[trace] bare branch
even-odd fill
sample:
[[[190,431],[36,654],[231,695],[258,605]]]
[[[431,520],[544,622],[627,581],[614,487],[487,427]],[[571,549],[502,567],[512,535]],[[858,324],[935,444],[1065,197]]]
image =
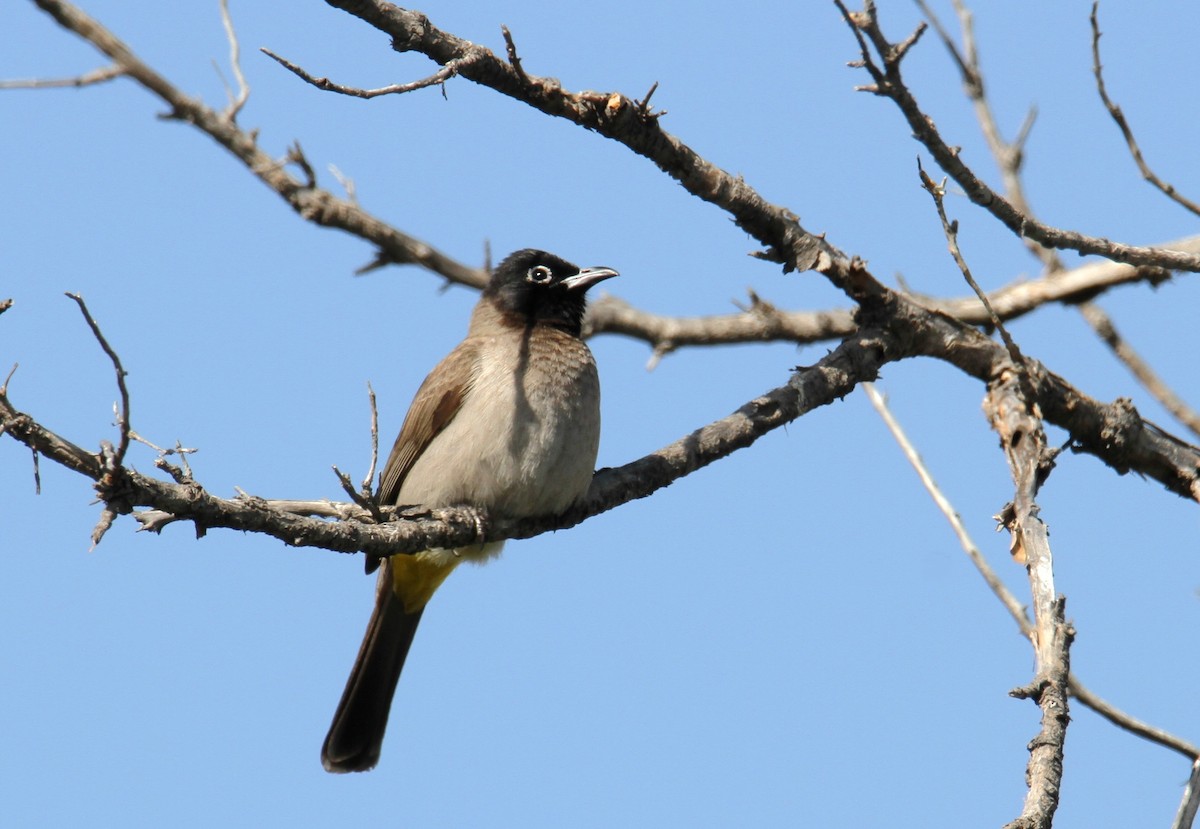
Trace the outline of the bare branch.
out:
[[[1015,696],[1033,698],[1042,711],[1041,733],[1031,741],[1027,778],[1029,789],[1022,814],[1010,827],[1050,827],[1058,805],[1068,713],[1069,648],[1074,632],[1064,619],[1065,600],[1056,596],[1052,557],[1045,523],[1041,519],[1035,496],[1053,466],[1055,453],[1048,448],[1041,422],[1024,391],[1025,371],[1013,369],[1001,373],[990,385],[985,410],[1000,438],[1015,486],[1015,497],[1000,518],[1011,534],[1013,558],[1027,565],[1033,599],[1036,676],[1030,685],[1010,692]]]
[[[1073,674],[1070,678],[1070,691],[1072,696],[1116,726],[1150,741],[1175,751],[1192,760],[1200,758],[1200,747],[1161,729],[1152,726],[1115,707],[1085,687]]]
[[[1179,808],[1170,829],[1191,829],[1200,808],[1200,758],[1193,763],[1190,776]]]
[[[344,174],[336,165],[330,164],[328,168],[330,172],[342,188],[345,193],[347,198],[353,203],[357,203],[356,188],[354,179]]]
[[[52,79],[26,79],[0,80],[0,89],[37,89],[60,88],[78,88],[103,83],[121,77],[126,74],[124,69],[118,65],[114,64],[106,67],[101,67],[81,75],[68,78]]]
[[[803,344],[847,337],[857,329],[851,309],[816,311],[789,311],[758,306],[739,314],[681,317],[658,315],[633,307],[618,297],[606,294],[590,304],[586,328],[589,335],[612,333],[637,338],[665,351],[690,346],[708,346],[735,343],[787,341]],[[1138,268],[1104,259],[1035,279],[1017,281],[986,294],[994,314],[1004,321],[1012,320],[1050,303],[1075,304],[1114,287],[1142,282],[1157,285],[1170,276],[1167,272],[1151,268]],[[977,296],[941,298],[909,293],[910,297],[924,307],[945,313],[974,326],[992,324],[992,316]],[[1162,247],[1200,254],[1200,235],[1165,243]]]
[[[341,552],[363,551],[376,556],[476,543],[480,523],[494,527],[489,539],[530,537],[542,532],[569,527],[633,499],[645,497],[692,472],[755,442],[760,436],[849,393],[857,383],[874,378],[882,364],[918,354],[941,357],[981,380],[994,375],[996,361],[1008,361],[1006,350],[975,329],[940,315],[932,315],[893,296],[897,306],[893,321],[902,335],[880,329],[860,331],[815,365],[798,370],[786,384],[750,401],[735,413],[699,429],[671,445],[622,467],[598,471],[585,501],[568,515],[522,521],[481,520],[476,510],[439,510],[421,518],[383,526],[334,524],[265,511],[259,501],[218,499],[194,485],[170,484],[121,468],[117,486],[101,489],[121,513],[141,506],[184,517],[200,530],[216,527],[262,532],[296,546],[317,546]],[[1118,469],[1137,468],[1187,497],[1200,500],[1194,472],[1200,465],[1200,451],[1181,443],[1139,419],[1129,405],[1106,406],[1083,395],[1030,359],[1026,366],[1028,384],[1052,422],[1069,423],[1080,450],[1095,454]],[[63,465],[97,480],[113,471],[99,457],[69,443],[14,408],[6,396],[0,395],[0,423],[9,435]]]
[[[507,58],[515,73],[522,82],[529,84],[530,80],[522,68],[515,44],[510,31],[507,26],[503,25],[501,27],[502,36],[505,42]]]
[[[478,287],[486,283],[487,269],[464,266],[424,242],[400,232],[362,210],[353,200],[341,200],[316,187],[312,174],[300,183],[286,173],[281,164],[258,150],[252,134],[241,132],[199,103],[184,96],[133,56],[112,34],[68,4],[47,0],[43,3],[65,26],[90,40],[101,49],[131,63],[136,70],[131,77],[172,105],[179,117],[206,132],[241,159],[251,171],[289,202],[305,219],[350,232],[379,246],[379,256],[360,272],[395,263],[416,263],[453,282]],[[782,313],[767,321],[761,317],[684,319],[677,322],[636,312],[626,306],[608,320],[601,314],[593,315],[596,332],[611,331],[642,337],[660,350],[686,345],[763,341],[775,338],[803,342],[844,337],[854,329],[849,310],[790,315]],[[1058,284],[1031,282],[1005,289],[993,296],[997,311],[1004,320],[1029,310],[1044,302],[1069,300],[1094,288],[1143,278],[1133,269],[1105,264],[1079,268],[1080,281],[1066,280]],[[741,182],[709,166],[694,171],[698,179],[716,178],[711,187],[719,193],[739,197],[748,190],[751,203],[758,197]],[[978,324],[987,318],[976,300],[925,300],[921,302]],[[788,246],[792,228],[785,211],[768,218],[767,224],[778,222],[784,231],[767,243],[769,251]],[[469,43],[461,55],[446,58],[469,66],[492,55],[486,50]],[[653,157],[660,166],[684,166],[692,151],[683,146],[679,153]],[[311,171],[311,166],[292,152],[287,159]],[[1195,253],[1191,244],[1175,248]],[[408,21],[414,13],[406,13],[400,17]],[[711,323],[715,331],[703,330]]]
[[[369,514],[378,515],[379,511],[364,494],[356,490],[349,476],[343,473],[335,464],[332,469],[342,488],[356,505]]]
[[[961,0],[952,0],[960,25],[963,47],[961,52],[933,11],[922,0],[918,0],[918,4],[935,29],[959,70],[965,93],[972,104],[982,133],[1001,174],[1007,197],[1016,209],[1028,216],[1034,216],[1025,197],[1021,176],[1025,145],[1036,118],[1036,108],[1031,108],[1014,141],[1010,143],[1004,139],[987,96],[974,31],[972,14]],[[1056,251],[1031,239],[1023,239],[1024,244],[1043,264],[1048,273],[1060,272],[1064,267]]]
[[[1032,697],[1042,709],[1042,731],[1030,744],[1030,759],[1027,777],[1029,789],[1022,816],[1010,826],[1049,827],[1058,804],[1066,726],[1068,722],[1067,689],[1069,670],[1069,645],[1074,634],[1064,620],[1064,601],[1056,596],[1052,558],[1046,527],[1040,516],[1035,496],[1053,466],[1055,453],[1048,448],[1041,422],[1031,406],[1022,387],[1024,372],[1015,368],[998,376],[990,385],[985,409],[1000,437],[1015,486],[1015,497],[1000,519],[1011,533],[1013,558],[1027,565],[1033,600],[1037,673],[1031,685],[1013,692],[1015,696]]]
[[[1090,326],[1137,379],[1174,417],[1195,435],[1200,436],[1200,414],[1193,409],[1166,384],[1153,369],[1119,333],[1108,314],[1092,301],[1080,305],[1080,311]]]
[[[130,422],[130,397],[125,379],[127,374],[118,355],[108,342],[87,307],[86,303],[80,295],[68,292],[67,296],[76,302],[94,336],[113,365],[120,396],[121,407],[117,420],[119,431],[119,442],[113,458],[112,465],[117,468],[122,464],[129,445],[131,429]]]
[[[917,139],[933,156],[939,165],[965,192],[972,202],[984,208],[1019,238],[1027,238],[1047,247],[1075,250],[1083,254],[1097,254],[1113,260],[1135,265],[1150,265],[1193,272],[1200,271],[1200,256],[1120,243],[1044,224],[1024,213],[981,180],[961,159],[957,150],[944,141],[930,117],[924,112],[903,80],[899,66],[905,50],[899,47],[912,41],[911,37],[902,44],[892,44],[883,34],[872,2],[865,2],[863,12],[850,13],[840,0],[834,0],[859,43],[862,56],[860,65],[868,71],[874,82],[867,91],[891,99],[901,111]],[[868,38],[879,56],[878,63],[867,45]]]
[[[371,458],[368,471],[359,489],[355,489],[348,475],[344,474],[335,464],[332,468],[343,489],[349,496],[353,503],[365,513],[366,519],[376,523],[381,523],[386,520],[381,512],[381,508],[373,494],[373,489],[378,459],[378,416],[376,396],[369,381],[367,385],[368,390],[370,413]]]
[[[1092,30],[1093,72],[1096,80],[1097,90],[1109,114],[1120,130],[1131,154],[1143,178],[1166,196],[1194,214],[1200,215],[1200,205],[1178,192],[1174,186],[1160,178],[1147,164],[1125,116],[1121,108],[1108,95],[1104,79],[1100,53],[1100,43],[1101,33],[1098,22],[1098,0],[1093,3],[1089,18]]]
[[[880,416],[907,459],[917,473],[924,487],[951,527],[962,548],[994,594],[1008,611],[1026,638],[1033,640],[1033,627],[1022,604],[997,575],[967,531],[958,513],[937,485],[921,457],[903,429],[891,412],[885,400],[872,383],[862,383],[863,388],[870,402]]]
[[[500,519],[469,508],[434,509],[404,516],[404,521],[375,525],[354,521],[332,522],[295,515],[272,507],[262,499],[243,496],[233,499],[217,498],[196,485],[164,482],[125,468],[112,469],[110,457],[100,457],[74,446],[12,407],[6,396],[0,396],[0,421],[13,438],[96,480],[112,475],[119,478],[119,497],[115,486],[100,490],[108,507],[122,513],[140,506],[193,522],[200,532],[216,526],[269,534],[292,546],[315,546],[339,552],[363,552],[378,556],[442,547],[458,547],[480,542],[479,527],[489,527],[487,540],[530,537],[552,530],[571,527],[596,514],[650,494],[703,467],[754,443],[760,437],[816,408],[843,398],[860,381],[874,375],[884,356],[894,351],[887,340],[862,335],[853,343],[843,344],[814,366],[796,372],[786,384],[750,401],[731,415],[707,425],[652,454],[621,467],[597,472],[584,502],[565,515],[519,520]],[[142,522],[145,529],[159,529],[168,522],[155,513]]]
[[[118,355],[108,342],[80,295],[68,292],[66,295],[76,302],[90,329],[114,367],[121,403],[119,411],[114,407],[119,433],[119,442],[115,450],[107,441],[102,442],[99,460],[103,472],[97,479],[96,488],[104,505],[99,519],[91,535],[92,549],[96,547],[113,523],[124,500],[119,484],[124,472],[122,465],[131,440],[130,409],[130,398],[125,379],[127,374]]]
[[[4,433],[29,447],[36,455],[45,454],[55,462],[93,480],[98,480],[102,473],[99,458],[95,455],[62,438],[39,424],[29,416],[15,409],[10,402],[6,391],[0,391],[0,423]]]
[[[236,94],[229,90],[229,105],[222,115],[231,121],[235,121],[237,116],[244,107],[248,100],[250,90],[240,64],[240,46],[228,7],[228,0],[220,0],[220,9],[222,21],[230,47],[230,62],[238,90]]]
[[[567,93],[554,80],[527,76],[536,89],[518,85],[510,65],[483,48],[437,30],[424,15],[372,0],[332,0],[393,37],[396,49],[420,51],[442,63],[471,54],[477,56],[462,74],[551,114],[590,127],[654,161],[689,191],[729,211],[766,249],[766,256],[793,268],[815,267],[859,304],[864,323],[892,326],[908,345],[888,360],[921,354],[946,360],[985,382],[1005,357],[987,339],[973,340],[972,334],[934,318],[925,309],[883,287],[858,260],[848,258],[823,240],[804,231],[790,212],[766,202],[743,181],[706,162],[677,139],[663,132],[655,119],[644,119],[617,94]],[[104,28],[63,0],[36,0],[64,26],[86,38],[128,70],[131,77],[167,102],[176,116],[193,123],[227,148],[307,219],[377,241],[384,257],[392,261],[417,263],[456,282],[482,286],[487,271],[468,269],[421,242],[394,230],[352,204],[295,179],[255,145],[254,137],[199,103],[181,94]],[[1074,449],[1093,453],[1121,472],[1134,468],[1187,498],[1200,499],[1195,449],[1143,420],[1126,404],[1107,406],[1088,398],[1036,365],[1038,401],[1050,421],[1072,432]],[[942,339],[926,336],[936,330]]]
[[[1026,775],[1028,790],[1021,816],[1006,825],[1005,829],[1050,829],[1058,806],[1061,787],[1066,730],[1070,720],[1067,698],[1069,667],[1069,648],[1075,632],[1064,618],[1065,600],[1060,597],[1052,603],[1049,631],[1053,637],[1045,646],[1045,652],[1053,660],[1039,669],[1038,674],[1030,685],[1010,691],[1012,697],[1033,699],[1039,706],[1042,714],[1040,732],[1029,743],[1030,758]]]
[[[1000,136],[993,112],[984,90],[983,73],[978,59],[970,13],[961,0],[953,0],[962,28],[965,56],[960,53],[932,11],[922,0],[917,3],[935,27],[959,68],[965,89],[974,105],[980,126],[1004,179],[1006,192],[1013,204],[1030,218],[1033,214],[1025,195],[1021,172],[1024,141],[1033,119],[1027,120],[1015,142],[1009,145]],[[1152,395],[1194,434],[1200,435],[1200,417],[1160,379],[1150,366],[1121,338],[1106,313],[1091,301],[1079,303],[1079,310],[1093,330],[1103,339],[1146,389]],[[1099,32],[1097,20],[1097,4],[1093,4],[1091,19],[1093,34],[1093,53],[1094,69],[1101,96],[1112,113],[1114,108],[1105,91],[1099,58]],[[1052,281],[1056,280],[1063,269],[1062,261],[1054,251],[1031,240],[1025,240],[1029,248],[1043,261]],[[1114,117],[1123,125],[1124,119],[1117,107]]]
[[[760,306],[735,314],[694,317],[680,317],[656,315],[633,307],[618,297],[605,295],[589,305],[586,333],[590,336],[598,334],[619,334],[642,340],[657,348],[668,350],[680,347],[752,342],[789,341],[797,343],[808,343],[843,338],[857,329],[852,312],[844,309],[816,312],[790,312],[771,307]]]
[[[955,262],[967,283],[973,290],[988,314],[989,320],[1000,334],[1015,365],[1021,365],[1022,359],[1019,349],[990,303],[986,294],[975,280],[957,242],[957,221],[951,222],[948,218],[944,208],[944,179],[942,185],[936,185],[925,172],[918,158],[918,166],[920,178],[923,187],[932,197],[947,240],[949,250]]]
[[[649,117],[658,118],[668,113],[664,110],[654,111],[650,108],[650,101],[655,92],[658,88],[659,82],[655,80],[649,89],[642,99],[635,101],[635,103],[644,116]]]
[[[185,448],[178,439],[174,448],[166,448],[158,446],[131,429],[130,434],[132,440],[143,443],[156,451],[159,455],[155,460],[155,467],[167,472],[176,483],[194,483],[194,477],[186,456],[196,452],[196,448]],[[180,458],[180,465],[171,464],[166,458],[176,455]]]
[[[767,202],[741,179],[713,165],[675,137],[662,130],[658,119],[619,92],[568,92],[554,79],[530,74],[483,47],[438,29],[426,15],[377,0],[329,0],[330,4],[360,18],[391,37],[394,50],[420,52],[441,65],[470,56],[476,57],[459,71],[463,77],[519,100],[551,116],[561,117],[620,143],[649,159],[691,193],[728,211],[739,225],[765,246],[768,258],[784,265],[786,270],[808,270],[839,254],[828,243],[801,227],[795,215]],[[839,269],[821,271],[834,282],[846,274]]]
[[[466,267],[427,243],[396,230],[351,201],[340,199],[308,182],[299,181],[285,171],[286,166],[258,148],[255,133],[240,130],[235,122],[180,91],[165,78],[143,62],[114,34],[70,3],[60,0],[36,0],[38,6],[51,15],[62,27],[79,35],[113,60],[125,74],[170,106],[170,117],[193,125],[207,134],[242,162],[252,173],[284,199],[302,217],[321,226],[337,228],[369,241],[378,247],[382,260],[396,264],[416,264],[457,283],[479,287],[486,283],[487,273],[481,269]]]
[[[305,81],[319,89],[345,95],[368,99],[390,94],[401,94],[441,84],[458,74],[463,67],[469,65],[476,57],[470,56],[450,61],[437,72],[423,79],[403,84],[397,84],[371,89],[356,88],[336,83],[325,77],[315,77],[301,67],[266,48],[259,48],[262,52]]]
[[[994,594],[1010,614],[1024,638],[1032,642],[1036,639],[1033,626],[1029,619],[1025,608],[997,575],[963,525],[958,513],[937,485],[921,457],[891,412],[885,400],[872,383],[862,383],[863,388],[872,405],[880,415],[908,461],[915,469],[923,485],[950,525],[962,548]],[[1159,728],[1153,727],[1117,708],[1086,688],[1074,674],[1069,674],[1068,681],[1070,695],[1086,707],[1090,708],[1113,724],[1142,738],[1178,752],[1192,760],[1200,756],[1200,750],[1193,744]]]
[[[361,488],[364,494],[371,500],[370,496],[373,490],[377,466],[379,441],[378,418],[378,413],[376,395],[369,381],[367,385],[371,418],[370,423],[371,445],[371,459],[368,471],[362,483]]]

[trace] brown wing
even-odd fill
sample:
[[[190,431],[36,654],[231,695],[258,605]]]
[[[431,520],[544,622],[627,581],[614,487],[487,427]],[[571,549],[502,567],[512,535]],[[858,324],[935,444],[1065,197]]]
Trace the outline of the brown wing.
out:
[[[382,474],[378,498],[382,505],[394,505],[404,480],[414,464],[430,443],[451,421],[460,409],[462,401],[472,381],[478,354],[478,340],[466,339],[441,361],[425,379],[415,395]]]

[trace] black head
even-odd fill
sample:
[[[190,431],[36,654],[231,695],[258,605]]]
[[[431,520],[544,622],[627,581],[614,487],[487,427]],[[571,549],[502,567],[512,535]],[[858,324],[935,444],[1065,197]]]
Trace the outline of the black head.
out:
[[[592,285],[619,274],[615,270],[605,267],[580,268],[550,253],[533,249],[524,249],[509,255],[494,270],[484,295],[503,311],[517,316],[526,324],[545,323],[579,336],[586,305],[585,294]]]

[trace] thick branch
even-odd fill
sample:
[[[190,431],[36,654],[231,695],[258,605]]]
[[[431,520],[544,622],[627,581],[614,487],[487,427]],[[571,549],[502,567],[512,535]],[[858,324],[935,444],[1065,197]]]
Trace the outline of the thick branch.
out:
[[[578,524],[589,517],[650,494],[684,476],[755,442],[758,438],[816,408],[844,397],[862,380],[872,378],[892,351],[890,338],[861,335],[832,352],[817,365],[796,372],[788,383],[746,403],[732,415],[707,425],[656,452],[618,468],[598,471],[583,505],[563,516],[516,521],[488,515],[471,508],[436,509],[382,525],[350,521],[324,521],[276,509],[262,499],[244,497],[225,499],[213,496],[197,485],[164,482],[125,468],[107,469],[100,457],[64,440],[13,407],[6,394],[0,394],[0,428],[19,441],[39,450],[47,457],[101,482],[100,498],[124,513],[135,507],[148,507],[194,522],[199,532],[215,527],[261,532],[294,546],[316,546],[342,552],[362,551],[376,556],[441,547],[458,547],[480,542],[479,526],[486,526],[486,539],[525,538]]]
[[[856,327],[851,309],[834,309],[823,311],[787,311],[759,301],[743,313],[697,317],[661,316],[632,306],[617,297],[605,296],[590,305],[588,321],[591,334],[616,333],[670,348],[784,340],[801,344],[842,338],[852,333]],[[988,301],[1002,322],[1017,318],[1049,303],[1071,304],[1083,302],[1116,286],[1140,283],[1160,284],[1168,276],[1164,271],[1101,260],[1031,280],[1016,281],[987,294]],[[987,325],[991,319],[978,297],[944,298],[909,294],[920,305],[952,316],[971,325]],[[1163,247],[1200,254],[1200,235],[1165,243]]]
[[[1200,759],[1193,762],[1190,775],[1176,816],[1170,829],[1191,829],[1200,808]]]
[[[769,204],[743,181],[706,162],[675,137],[663,132],[656,119],[618,93],[570,93],[554,80],[516,71],[514,67],[488,50],[435,28],[425,15],[375,0],[326,0],[331,5],[345,10],[388,34],[396,51],[419,51],[441,64],[471,56],[475,59],[459,74],[551,115],[565,118],[619,142],[651,160],[693,194],[726,210],[767,249],[767,256],[797,269],[816,268],[857,302],[870,302],[878,308],[888,305],[898,315],[885,321],[904,341],[917,337],[916,331],[902,329],[920,319],[922,310],[887,290],[859,263],[803,229],[788,210]],[[1146,424],[1154,438],[1140,446],[1139,453],[1154,444],[1153,458],[1138,458],[1157,468],[1151,475],[1187,498],[1200,500],[1195,449]],[[1200,270],[1200,256],[1153,249],[1137,249],[1147,255],[1115,255],[1129,246],[1116,245],[1093,251],[1120,261]],[[943,346],[931,348],[930,355],[944,358],[982,379],[990,380],[996,354],[974,350],[968,355]],[[1063,408],[1059,391],[1070,387],[1056,378],[1044,391],[1050,393],[1048,420],[1073,431],[1076,414]],[[1094,421],[1088,435],[1076,445],[1107,459],[1108,445],[1095,439],[1102,431]],[[1088,406],[1090,419],[1101,415],[1105,406]],[[1155,452],[1178,447],[1167,458]],[[1115,469],[1129,469],[1124,460],[1116,460]],[[902,50],[889,45],[894,61]],[[1067,396],[1076,401],[1081,397],[1072,389]]]
[[[583,506],[566,516],[517,522],[493,519],[488,538],[522,538],[575,525],[595,514],[649,495],[681,477],[751,444],[763,434],[848,394],[858,382],[873,379],[883,363],[918,355],[936,356],[985,381],[1009,358],[1002,347],[975,329],[942,315],[932,314],[885,292],[897,307],[888,317],[893,328],[860,332],[812,367],[798,370],[786,384],[755,399],[728,417],[701,428],[661,450],[618,468],[598,472]],[[295,546],[318,546],[343,552],[364,551],[377,556],[438,546],[463,546],[477,541],[478,514],[474,510],[446,509],[421,518],[378,526],[356,522],[328,522],[273,510],[259,499],[220,499],[191,483],[167,483],[121,468],[109,472],[101,497],[124,513],[135,507],[149,507],[195,522],[198,529],[222,527],[263,532]],[[1200,500],[1195,489],[1200,453],[1139,420],[1131,407],[1104,405],[1080,393],[1036,363],[1028,361],[1029,386],[1051,421],[1072,429],[1080,449],[1092,452],[1118,469],[1139,468],[1181,494]],[[0,394],[0,430],[63,465],[98,481],[107,471],[100,457],[59,437],[13,407],[6,394]]]
[[[982,131],[1003,178],[1007,197],[1018,211],[1032,218],[1033,212],[1025,193],[1021,174],[1025,140],[1031,121],[1027,120],[1016,141],[1008,143],[1002,137],[985,90],[984,77],[975,43],[971,13],[960,0],[953,0],[961,24],[963,47],[961,52],[932,11],[922,0],[917,3],[931,22],[959,69],[965,91],[972,102]],[[1086,322],[1126,366],[1146,390],[1194,434],[1200,435],[1200,417],[1157,374],[1118,333],[1107,314],[1088,297],[1077,305]],[[1121,110],[1108,98],[1100,65],[1097,4],[1093,4],[1090,20],[1092,27],[1093,68],[1101,98],[1125,135],[1140,169],[1162,190],[1162,184],[1144,164]],[[1030,240],[1025,242],[1044,264],[1047,272],[1045,282],[1054,283],[1068,274],[1056,252]],[[1186,247],[1174,242],[1161,247],[1200,253],[1181,239]]]
[[[1034,698],[1042,711],[1041,733],[1031,741],[1027,778],[1029,789],[1022,814],[1010,827],[1050,827],[1059,802],[1064,746],[1068,721],[1069,649],[1074,632],[1064,619],[1065,600],[1056,596],[1052,558],[1047,529],[1035,500],[1038,491],[1053,466],[1055,453],[1048,447],[1042,425],[1027,397],[1023,365],[1015,365],[990,384],[985,410],[999,435],[1015,484],[1015,498],[1002,517],[1010,532],[1014,557],[1027,565],[1033,599],[1036,676],[1028,687],[1016,690],[1013,695]]]
[[[414,263],[455,282],[480,288],[488,278],[485,270],[464,265],[422,241],[396,230],[349,200],[341,199],[316,186],[308,174],[303,181],[287,173],[286,162],[280,163],[256,147],[254,133],[243,131],[229,118],[180,93],[167,80],[144,64],[112,33],[68,3],[57,0],[37,0],[64,27],[82,36],[115,60],[121,71],[169,104],[175,117],[195,125],[223,146],[307,220],[348,232],[379,246],[380,258],[373,264]],[[759,307],[747,314],[692,318],[658,317],[611,300],[596,304],[592,322],[595,331],[620,333],[641,338],[664,350],[682,346],[764,341],[778,339],[804,343],[845,337],[855,329],[850,311],[838,309],[819,312],[786,312],[775,309],[765,315]],[[1072,302],[1121,283],[1161,279],[1160,275],[1106,262],[1086,265],[1055,278],[1014,284],[989,295],[1001,319],[1010,319],[1048,302]],[[710,200],[722,207],[744,202],[743,212],[764,204],[772,214],[753,224],[783,232],[759,237],[768,248],[785,246],[789,231],[788,212],[766,204],[742,181],[710,166],[688,164],[699,157],[672,137],[658,131],[656,117],[644,106],[636,107],[645,121],[638,140],[643,144],[667,143],[652,159],[675,170],[693,170],[688,179],[706,180],[719,197]],[[441,44],[447,37],[463,54],[446,59],[456,68],[477,61],[488,65],[491,77],[505,77],[507,64],[485,49],[438,32],[429,38]],[[921,303],[979,325],[987,316],[976,298],[948,299],[921,298]],[[559,98],[590,112],[602,96],[606,106],[611,98],[591,93],[572,94],[562,91],[553,80],[525,78],[527,84],[557,92]],[[1200,254],[1200,236],[1165,244],[1166,247]],[[296,149],[290,159],[303,169],[312,169]],[[419,22],[424,16],[404,11],[401,20]],[[385,4],[366,3],[360,17]],[[623,112],[625,98],[617,96],[613,106]],[[628,113],[617,121],[623,126],[632,117]],[[473,71],[463,74],[476,81]]]
[[[766,257],[784,264],[785,269],[808,270],[817,266],[819,257],[840,255],[828,243],[803,228],[794,214],[765,200],[741,179],[713,165],[660,126],[656,115],[621,93],[579,92],[565,91],[557,80],[530,74],[485,48],[436,28],[424,14],[375,0],[326,0],[331,6],[347,11],[388,35],[396,52],[418,51],[441,65],[470,60],[458,70],[461,76],[511,97],[549,115],[565,119],[617,141],[656,164],[692,194],[729,212],[740,226],[767,248]]]
[[[870,382],[862,385],[871,403],[877,410],[908,460],[917,472],[922,484],[951,527],[961,547],[993,593],[1013,618],[1022,636],[1032,643],[1037,639],[1033,625],[1029,620],[1026,609],[998,576],[966,529],[958,513],[936,483],[920,455],[888,407],[884,398]],[[1149,741],[1178,752],[1192,760],[1200,757],[1200,749],[1190,742],[1162,729],[1150,725],[1118,708],[1086,688],[1073,673],[1067,677],[1071,696],[1115,725]]]
[[[768,204],[744,183],[698,158],[692,150],[660,130],[652,113],[618,95],[564,92],[556,81],[519,74],[493,53],[435,29],[423,15],[365,0],[361,2],[333,2],[393,35],[399,50],[417,49],[443,63],[462,57],[474,57],[461,74],[544,110],[596,129],[654,160],[694,193],[728,210],[765,245],[770,256],[797,268],[814,265],[858,302],[865,302],[876,310],[867,315],[869,325],[890,330],[901,347],[892,359],[917,354],[939,357],[982,380],[989,381],[1003,357],[986,338],[957,326],[883,287],[857,260],[848,259],[826,243],[804,232],[789,212]],[[90,40],[140,83],[170,104],[174,115],[197,125],[238,157],[259,177],[288,200],[304,217],[380,241],[381,247],[391,260],[414,262],[454,280],[479,285],[487,277],[483,271],[467,269],[423,243],[399,233],[355,206],[296,179],[258,149],[251,134],[240,131],[232,121],[178,92],[104,28],[62,0],[36,0],[65,27]],[[1122,472],[1134,469],[1157,480],[1183,496],[1199,501],[1197,450],[1143,421],[1123,402],[1111,408],[1086,397],[1036,364],[1030,372],[1047,420],[1071,431],[1075,448],[1091,452]],[[307,165],[297,152],[297,164]]]

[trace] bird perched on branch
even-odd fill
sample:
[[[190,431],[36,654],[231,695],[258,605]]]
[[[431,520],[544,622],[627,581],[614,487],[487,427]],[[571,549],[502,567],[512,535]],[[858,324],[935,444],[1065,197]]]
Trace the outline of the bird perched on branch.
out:
[[[588,288],[618,273],[607,267],[580,268],[547,252],[525,249],[508,256],[495,269],[472,314],[467,337],[428,374],[414,398],[381,476],[380,504],[437,506],[472,505],[501,516],[520,518],[563,513],[583,497],[592,479],[600,432],[599,385],[594,358],[580,336]],[[499,554],[503,541],[453,549],[435,549],[387,557],[379,569],[375,606],[362,644],[322,749],[322,763],[329,772],[366,771],[377,764],[395,688],[419,622],[432,595],[461,560],[482,563]]]

